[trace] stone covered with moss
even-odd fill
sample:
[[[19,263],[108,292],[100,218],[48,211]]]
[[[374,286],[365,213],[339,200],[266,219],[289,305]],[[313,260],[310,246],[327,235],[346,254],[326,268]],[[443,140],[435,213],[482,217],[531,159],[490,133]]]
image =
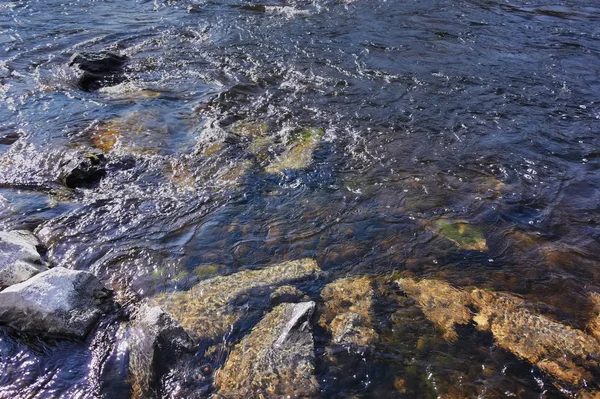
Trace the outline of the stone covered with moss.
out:
[[[321,270],[313,259],[303,259],[294,261],[290,261],[258,270],[247,270],[226,276],[220,276],[204,280],[199,283],[188,291],[160,294],[153,300],[166,311],[172,314],[192,337],[198,339],[217,339],[226,333],[236,321],[243,317],[244,307],[239,305],[246,301],[254,300],[253,305],[248,311],[257,311],[268,306],[269,302],[269,296],[277,287],[287,283],[316,277]],[[265,301],[259,301],[263,296]]]
[[[217,390],[217,397],[226,398],[297,397],[307,398],[318,397],[320,390],[315,375],[315,365],[314,344],[310,320],[315,306],[315,302],[304,302],[296,304],[288,303],[280,304],[262,319],[242,341],[235,346],[222,369],[217,372],[215,379]]]

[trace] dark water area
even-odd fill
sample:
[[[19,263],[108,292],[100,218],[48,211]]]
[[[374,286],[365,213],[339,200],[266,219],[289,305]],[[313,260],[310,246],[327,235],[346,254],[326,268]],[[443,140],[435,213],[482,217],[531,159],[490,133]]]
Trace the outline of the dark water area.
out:
[[[348,276],[386,277],[397,273],[512,293],[556,310],[564,322],[583,330],[592,310],[589,293],[600,290],[600,6],[591,0],[329,1],[160,1],[0,1],[0,229],[33,229],[46,247],[46,258],[52,265],[94,272],[107,285],[133,301],[189,288],[203,278],[204,269],[224,274],[306,257],[315,258],[329,281]],[[333,370],[320,358],[326,341],[316,330],[317,366],[323,397],[445,397],[444,386],[461,385],[472,397],[571,398],[575,391],[554,385],[552,377],[494,345],[493,340],[464,325],[457,343],[434,343],[408,359],[401,347],[414,347],[418,337],[436,332],[419,313],[413,327],[392,330],[388,320],[397,307],[381,302],[375,308],[384,342],[359,361],[347,360],[348,370]],[[128,386],[109,380],[104,362],[116,328],[108,322],[85,341],[33,338],[4,328],[0,333],[0,398],[128,397]],[[313,127],[324,130],[308,167],[271,173],[267,167],[279,150],[254,151],[252,135],[238,132],[243,123],[262,124],[272,148],[289,141],[298,129]],[[72,61],[75,54],[104,52],[126,57],[107,84],[84,88]],[[70,156],[99,157],[107,166],[95,185],[68,187],[59,170]],[[485,239],[487,250],[465,249],[431,227],[441,219],[472,225]],[[168,376],[166,397],[209,397],[210,390],[203,381],[194,384],[175,374]],[[303,287],[317,301],[322,283]],[[403,388],[394,382],[405,375]]]

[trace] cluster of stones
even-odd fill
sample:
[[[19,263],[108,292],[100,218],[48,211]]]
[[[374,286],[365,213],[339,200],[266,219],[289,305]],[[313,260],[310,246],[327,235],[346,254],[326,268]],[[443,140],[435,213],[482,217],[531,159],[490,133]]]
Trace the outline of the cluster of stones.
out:
[[[164,374],[200,355],[208,359],[216,353],[227,353],[211,376],[214,395],[221,398],[276,397],[320,397],[321,388],[317,379],[313,328],[318,325],[329,338],[326,354],[330,362],[342,361],[337,355],[342,352],[364,353],[381,341],[374,315],[374,303],[383,293],[376,288],[375,279],[364,276],[341,278],[321,288],[319,301],[312,300],[298,288],[304,283],[324,280],[324,275],[313,259],[302,259],[203,280],[189,290],[161,294],[142,301],[128,311],[125,320],[120,322],[116,336],[128,351],[127,378],[134,398],[159,397]],[[492,335],[497,345],[537,367],[563,384],[581,388],[584,395],[595,394],[585,390],[600,366],[599,313],[590,319],[586,331],[561,323],[525,300],[511,294],[472,288],[456,288],[445,282],[433,279],[400,278],[384,281],[405,298],[411,298],[427,319],[438,328],[441,336],[450,343],[458,340],[457,325],[471,324]],[[0,232],[0,283],[4,289],[0,293],[0,322],[17,330],[51,336],[62,336],[83,339],[97,326],[99,320],[120,308],[113,295],[93,274],[59,267],[48,268],[37,250],[39,243],[31,233],[24,231]],[[256,320],[253,327],[232,341],[232,333],[248,320]],[[599,305],[598,294],[592,294],[590,300]]]

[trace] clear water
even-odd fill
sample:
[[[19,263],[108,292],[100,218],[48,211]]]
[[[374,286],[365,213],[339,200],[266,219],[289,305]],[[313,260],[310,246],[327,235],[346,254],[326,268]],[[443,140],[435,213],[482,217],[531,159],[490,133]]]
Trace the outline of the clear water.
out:
[[[600,7],[591,0],[327,1],[147,1],[0,1],[0,161],[5,167],[0,178],[0,227],[38,229],[53,264],[94,272],[109,286],[138,299],[192,286],[198,266],[219,265],[220,274],[303,257],[315,258],[330,280],[350,274],[380,276],[407,270],[417,276],[442,278],[458,285],[474,285],[512,292],[561,310],[570,324],[581,327],[591,308],[586,293],[600,287],[599,239],[600,159]],[[391,394],[395,375],[402,374],[406,362],[387,344],[355,366],[347,382],[319,362],[324,397],[436,397],[434,381],[453,382],[452,367],[463,370],[475,396],[560,397],[564,395],[536,370],[467,332],[457,345],[442,345],[419,361],[417,375],[404,393]],[[102,363],[115,328],[108,322],[85,342],[49,339],[36,341],[3,329],[0,338],[0,397],[127,397],[127,388],[103,382]],[[127,148],[107,155],[113,164],[97,188],[68,190],[56,183],[57,157],[69,151],[86,151],[94,146],[93,130],[112,120],[124,120],[139,115],[150,127]],[[308,169],[267,175],[260,162],[249,156],[244,138],[231,139],[231,128],[237,121],[267,122],[270,136],[283,141],[295,127],[316,126],[326,130]],[[108,51],[128,56],[124,83],[95,92],[80,91],[68,62],[74,53]],[[442,217],[470,222],[484,233],[490,251],[464,251],[424,227]],[[179,397],[209,395],[190,385]],[[219,141],[226,144],[214,154],[206,150]],[[390,342],[413,339],[388,333]],[[392,311],[381,304],[382,321]],[[493,372],[477,374],[485,363]],[[451,368],[441,360],[453,358]]]

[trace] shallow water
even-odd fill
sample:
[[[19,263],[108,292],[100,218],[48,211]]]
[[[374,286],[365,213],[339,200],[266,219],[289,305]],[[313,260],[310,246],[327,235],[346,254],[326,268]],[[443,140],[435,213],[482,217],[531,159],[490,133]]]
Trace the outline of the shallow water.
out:
[[[33,0],[0,2],[0,227],[37,229],[52,264],[94,272],[109,286],[137,299],[191,287],[208,269],[222,274],[303,257],[315,258],[330,280],[348,275],[386,276],[401,270],[419,277],[438,277],[460,286],[472,285],[511,292],[558,309],[569,323],[582,329],[591,309],[587,293],[600,289],[599,169],[600,87],[600,7],[590,0],[560,1],[279,1],[80,1]],[[324,360],[318,366],[324,397],[436,397],[438,387],[461,383],[480,396],[563,397],[550,378],[466,329],[458,344],[434,343],[409,365],[397,347],[427,333],[422,326],[401,333],[384,324],[397,309],[380,303],[381,331],[387,342],[347,372],[333,373]],[[128,387],[107,384],[102,363],[115,329],[109,322],[84,343],[59,340],[36,340],[3,330],[0,339],[1,397],[125,397]],[[240,120],[266,123],[274,143],[285,142],[296,128],[312,126],[325,130],[307,168],[265,174],[265,160],[248,150],[253,139],[233,132]],[[107,173],[97,187],[69,189],[56,180],[58,159],[69,151],[86,153],[99,146],[94,137],[114,124],[131,133],[109,151]],[[81,91],[69,62],[74,53],[109,51],[127,56],[122,83],[92,92]],[[485,237],[488,251],[462,249],[430,228],[440,218],[471,223]],[[183,385],[175,374],[169,380],[175,396],[208,395],[203,383]],[[397,375],[407,375],[404,392],[393,385]],[[319,286],[305,288],[318,300]],[[317,339],[317,355],[325,344]]]

